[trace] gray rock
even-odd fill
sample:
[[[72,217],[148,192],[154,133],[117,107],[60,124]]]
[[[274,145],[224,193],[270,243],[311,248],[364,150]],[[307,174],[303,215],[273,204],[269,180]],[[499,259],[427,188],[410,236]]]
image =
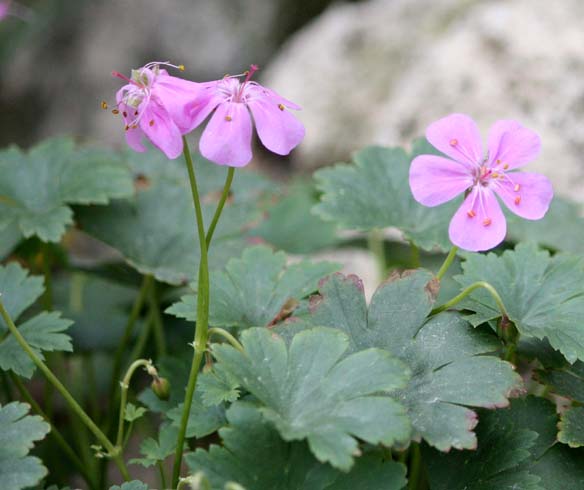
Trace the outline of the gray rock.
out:
[[[305,107],[300,116],[307,128],[307,138],[294,155],[295,165],[308,169],[347,159],[352,151],[368,144],[405,144],[422,134],[429,123],[451,112],[464,112],[474,117],[484,131],[497,119],[514,118],[541,134],[543,141],[543,154],[529,169],[547,174],[558,191],[583,202],[584,100],[584,31],[581,20],[584,16],[584,3],[579,0],[552,2],[545,0],[468,1],[452,0],[371,0],[361,4],[336,5],[296,35],[272,64],[267,78],[269,85]]]

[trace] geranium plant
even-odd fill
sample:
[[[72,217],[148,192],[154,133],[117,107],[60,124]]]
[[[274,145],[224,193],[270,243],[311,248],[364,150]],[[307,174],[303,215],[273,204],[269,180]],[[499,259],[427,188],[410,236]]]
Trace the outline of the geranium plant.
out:
[[[133,71],[116,94],[116,105],[101,104],[124,121],[120,126],[131,149],[120,151],[77,146],[67,139],[46,140],[26,152],[12,146],[0,152],[0,382],[0,489],[83,487],[89,489],[364,490],[481,489],[552,490],[584,488],[584,225],[577,206],[554,195],[547,177],[516,170],[537,157],[541,143],[536,133],[515,121],[501,120],[491,128],[485,153],[477,126],[467,115],[453,114],[429,125],[425,138],[413,142],[411,149],[370,147],[359,150],[351,161],[317,171],[312,179],[285,186],[244,167],[252,160],[252,126],[266,149],[285,156],[303,141],[304,127],[290,111],[301,107],[253,81],[256,65],[241,75],[210,82],[191,81],[168,73],[185,67],[155,61]],[[368,248],[375,257],[382,280],[368,299],[361,277],[343,273],[339,264],[309,257],[349,245]],[[87,259],[79,249],[89,241],[109,245],[107,259]],[[195,154],[190,151],[191,132],[208,120]],[[505,216],[496,195],[514,215]]]

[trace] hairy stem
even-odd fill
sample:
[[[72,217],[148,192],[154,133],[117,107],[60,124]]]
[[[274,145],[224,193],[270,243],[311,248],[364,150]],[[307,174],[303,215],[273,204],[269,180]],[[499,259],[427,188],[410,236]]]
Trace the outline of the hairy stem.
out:
[[[207,250],[207,243],[201,205],[194,168],[187,140],[183,137],[185,163],[187,167],[193,202],[195,210],[197,230],[199,239],[200,253],[197,294],[197,316],[193,347],[194,351],[186,390],[182,415],[177,440],[171,488],[176,488],[179,481],[185,437],[190,412],[200,365],[206,348],[209,310],[209,280]]]
[[[385,256],[384,238],[381,230],[377,229],[373,229],[369,234],[368,239],[368,245],[369,249],[374,256],[377,263],[378,268],[381,280],[384,279],[387,273],[387,264]]]
[[[442,279],[445,274],[453,262],[459,249],[457,246],[453,246],[446,258],[444,262],[437,273],[436,276],[438,279]]]
[[[115,447],[72,396],[66,388],[47,366],[38,356],[29,345],[25,339],[20,333],[5,308],[0,295],[0,314],[4,320],[10,331],[18,343],[48,380],[63,397],[69,406],[105,449],[112,458],[118,467],[122,475],[126,481],[130,481],[130,476],[126,466],[119,454],[119,449]]]

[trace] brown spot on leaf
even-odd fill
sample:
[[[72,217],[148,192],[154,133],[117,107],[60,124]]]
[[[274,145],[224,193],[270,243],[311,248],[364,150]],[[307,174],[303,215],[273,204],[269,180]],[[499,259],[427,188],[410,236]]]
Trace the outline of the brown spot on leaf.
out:
[[[292,315],[293,312],[299,304],[297,300],[293,298],[289,298],[284,304],[276,316],[272,320],[268,325],[268,328],[275,326],[277,323],[281,322]]]
[[[134,187],[137,192],[142,191],[149,189],[151,185],[151,181],[150,180],[146,175],[142,174],[137,174],[134,178]]]

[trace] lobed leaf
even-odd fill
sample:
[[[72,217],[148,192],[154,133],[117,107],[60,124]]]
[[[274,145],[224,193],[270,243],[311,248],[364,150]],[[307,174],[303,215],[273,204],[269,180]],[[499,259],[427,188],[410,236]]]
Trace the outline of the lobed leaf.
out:
[[[476,448],[476,437],[473,431],[478,416],[466,406],[494,408],[508,405],[508,396],[522,388],[521,378],[514,372],[511,364],[485,354],[496,351],[499,346],[497,339],[487,333],[475,330],[458,314],[449,311],[427,319],[433,307],[438,287],[437,280],[427,271],[420,270],[406,273],[402,276],[394,275],[376,290],[368,309],[360,280],[354,276],[333,275],[320,285],[320,294],[311,300],[311,313],[301,320],[289,321],[277,330],[284,335],[316,325],[336,328],[346,333],[350,341],[350,352],[361,352],[372,347],[386,349],[406,364],[412,373],[411,381],[399,394],[401,400],[407,407],[413,428],[412,439],[423,438],[431,445],[441,450]]]
[[[547,338],[552,347],[558,350],[572,363],[579,359],[584,361],[584,325],[581,320],[584,315],[584,259],[568,255],[561,254],[551,257],[547,251],[538,250],[534,244],[520,244],[512,251],[505,251],[500,257],[492,253],[487,255],[469,254],[462,266],[464,273],[456,278],[461,287],[465,287],[477,281],[487,281],[497,290],[507,310],[510,319],[516,326],[522,336],[540,339]],[[467,318],[475,325],[495,319],[501,315],[492,297],[483,290],[475,290],[460,306],[475,313]]]
[[[22,313],[38,299],[42,294],[44,290],[43,283],[43,278],[38,276],[29,276],[28,271],[15,262],[11,262],[5,266],[0,265],[0,290],[1,298],[5,308],[12,319],[16,321]],[[0,316],[0,333],[6,332],[7,327]]]
[[[43,142],[25,153],[13,146],[0,152],[0,217],[0,230],[10,223],[16,223],[24,236],[29,237],[35,235],[44,241],[58,242],[64,234],[66,227],[73,223],[73,213],[69,205],[74,204],[107,204],[110,199],[130,196],[134,191],[128,168],[112,153],[89,149],[76,150],[72,141],[68,139],[52,139]]]
[[[410,426],[404,408],[387,394],[404,386],[408,378],[408,370],[403,364],[381,349],[368,349],[342,358],[349,345],[349,339],[342,333],[332,329],[316,328],[295,335],[288,348],[282,338],[265,328],[251,328],[242,333],[241,338],[245,353],[225,344],[213,346],[213,354],[224,369],[263,404],[259,411],[274,424],[284,439],[288,441],[307,439],[310,448],[318,459],[346,471],[353,465],[353,458],[358,449],[356,437],[372,444],[390,445],[408,440]]]
[[[559,426],[558,440],[563,443],[575,448],[584,446],[584,407],[580,406],[572,407],[562,414]]]
[[[211,445],[208,451],[199,449],[185,456],[186,463],[193,472],[203,471],[211,483],[213,488],[221,488],[230,482],[236,482],[248,489],[259,490],[348,490],[356,488],[360,490],[399,490],[405,487],[405,467],[399,463],[383,460],[376,452],[359,457],[350,472],[342,473],[328,465],[320,463],[313,457],[304,442],[285,442],[273,427],[261,414],[257,407],[247,402],[235,402],[227,412],[229,426],[219,430],[224,446]]]
[[[282,252],[273,253],[270,249],[264,246],[256,246],[244,250],[241,259],[230,259],[223,271],[213,271],[210,280],[210,324],[214,326],[248,328],[254,326],[267,326],[278,317],[279,313],[289,300],[299,300],[315,290],[320,279],[338,269],[338,265],[324,262],[312,264],[306,261],[286,266],[286,255]],[[196,295],[187,295],[166,310],[166,312],[191,321],[196,321]]]
[[[129,464],[138,464],[144,467],[149,467],[163,461],[175,451],[178,433],[178,429],[169,425],[164,425],[160,427],[158,439],[148,438],[144,440],[140,446],[140,454],[144,457],[131,459]]]

